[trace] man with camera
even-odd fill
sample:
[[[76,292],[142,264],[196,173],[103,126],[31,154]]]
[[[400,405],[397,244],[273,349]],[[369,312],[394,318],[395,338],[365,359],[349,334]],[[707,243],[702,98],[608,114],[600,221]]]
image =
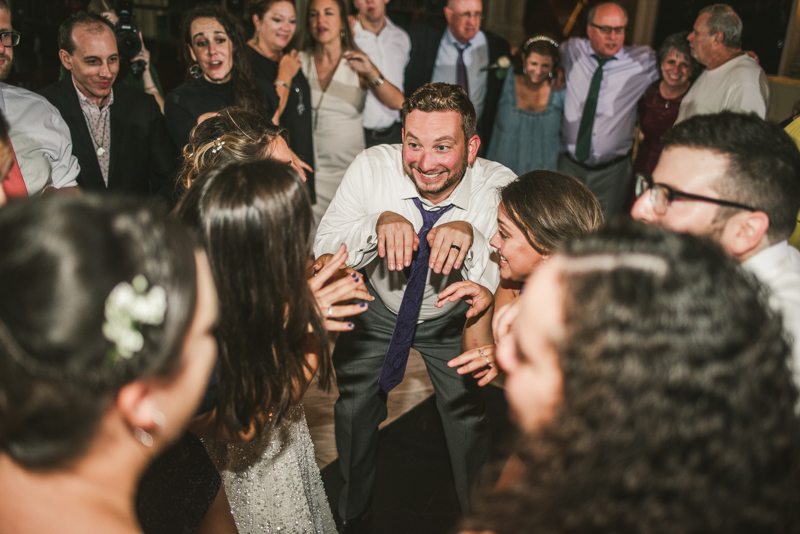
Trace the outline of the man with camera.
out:
[[[42,90],[42,95],[58,108],[71,131],[75,153],[82,167],[77,182],[83,189],[91,191],[110,191],[149,197],[157,195],[171,204],[173,189],[172,177],[177,154],[156,101],[147,94],[131,89],[122,84],[113,85],[119,71],[119,55],[113,26],[104,17],[80,11],[67,19],[59,29],[58,39],[61,62],[71,75]]]

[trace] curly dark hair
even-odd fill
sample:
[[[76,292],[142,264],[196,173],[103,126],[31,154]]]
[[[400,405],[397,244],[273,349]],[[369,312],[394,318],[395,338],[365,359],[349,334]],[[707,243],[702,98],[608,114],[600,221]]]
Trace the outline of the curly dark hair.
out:
[[[188,65],[192,65],[194,61],[190,52],[192,43],[191,34],[191,23],[200,18],[214,18],[222,25],[232,44],[232,63],[231,78],[235,99],[234,104],[249,111],[264,112],[264,103],[251,67],[249,56],[246,47],[246,40],[244,30],[240,22],[230,13],[223,8],[215,5],[208,4],[194,7],[184,15],[181,25],[181,30],[186,46],[184,50],[185,59]],[[187,80],[189,75],[187,70]]]
[[[61,468],[85,453],[95,436],[98,424],[112,399],[125,384],[146,376],[172,376],[179,368],[183,341],[194,314],[196,295],[196,271],[194,243],[181,224],[141,200],[87,195],[81,197],[56,196],[18,201],[0,210],[0,451],[24,467],[39,469]],[[138,327],[144,339],[143,348],[129,359],[109,360],[109,351],[114,345],[103,335],[104,311],[109,294],[120,282],[130,282],[138,275],[144,275],[150,286],[161,286],[167,293],[167,310],[162,325]]]
[[[271,411],[275,422],[293,401],[299,384],[304,384],[310,325],[313,331],[311,337],[321,350],[318,372],[320,387],[328,388],[332,382],[333,372],[327,335],[305,276],[306,263],[309,257],[313,215],[307,188],[290,166],[269,159],[241,163],[237,162],[205,171],[195,180],[178,207],[179,217],[189,226],[198,230],[206,249],[219,296],[220,314],[218,333],[220,382],[217,404],[217,423],[234,432],[246,431],[253,425],[260,434],[265,429],[259,416]]]
[[[794,532],[800,530],[800,426],[794,409],[798,396],[787,362],[791,354],[780,316],[769,310],[763,288],[710,241],[638,224],[615,224],[563,248],[561,279],[564,296],[565,334],[557,349],[563,376],[563,400],[554,421],[527,442],[520,452],[527,473],[514,489],[476,499],[475,514],[464,523],[467,530],[490,530],[498,534],[526,532],[549,533],[621,532],[704,533]]]

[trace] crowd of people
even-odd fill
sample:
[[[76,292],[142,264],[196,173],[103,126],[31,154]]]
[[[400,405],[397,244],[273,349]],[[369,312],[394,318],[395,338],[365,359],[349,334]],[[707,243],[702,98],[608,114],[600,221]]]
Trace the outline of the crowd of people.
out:
[[[529,37],[513,56],[504,39],[481,28],[482,0],[448,0],[443,31],[416,21],[406,32],[386,17],[386,0],[354,0],[355,14],[344,0],[311,0],[300,20],[290,0],[253,0],[252,33],[220,6],[200,5],[185,12],[182,28],[188,81],[164,96],[145,47],[131,60],[145,63],[139,75],[131,74],[117,48],[115,14],[107,1],[97,0],[62,23],[57,37],[63,77],[37,94],[0,82],[0,184],[0,273],[0,530],[11,532],[363,533],[371,530],[379,426],[387,417],[387,396],[403,380],[411,348],[421,355],[433,385],[461,512],[460,532],[800,532],[800,252],[788,244],[800,211],[800,139],[765,121],[768,92],[763,70],[741,44],[742,21],[728,5],[703,7],[691,31],[668,36],[659,49],[624,45],[628,14],[615,2],[601,2],[588,10],[587,38]],[[314,379],[321,388],[339,391],[334,410],[336,448],[343,486],[332,510],[316,462],[301,398]],[[495,484],[480,483],[492,442],[483,387],[502,386],[521,439]],[[6,0],[0,0],[0,80],[8,76],[19,39]]]

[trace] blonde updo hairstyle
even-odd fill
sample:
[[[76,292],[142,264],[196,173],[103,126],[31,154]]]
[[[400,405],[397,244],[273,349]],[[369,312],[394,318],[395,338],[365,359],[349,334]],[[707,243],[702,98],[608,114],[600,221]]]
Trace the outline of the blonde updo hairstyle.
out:
[[[193,129],[188,143],[183,150],[182,164],[178,179],[179,187],[188,189],[196,177],[205,170],[218,167],[230,162],[248,162],[269,158],[274,150],[274,141],[280,137],[287,140],[286,129],[274,125],[259,114],[237,107],[230,107],[222,110],[217,115],[207,119]]]

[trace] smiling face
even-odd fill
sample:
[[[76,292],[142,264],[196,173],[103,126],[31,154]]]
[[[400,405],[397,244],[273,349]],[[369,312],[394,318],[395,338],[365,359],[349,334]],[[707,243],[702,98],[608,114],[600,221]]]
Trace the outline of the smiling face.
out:
[[[71,72],[74,81],[81,93],[100,107],[104,105],[111,92],[113,83],[119,71],[119,57],[115,35],[106,25],[96,24],[92,25],[80,24],[74,27],[72,37],[75,48],[71,55],[65,50],[59,51],[62,62],[67,70]]]
[[[536,271],[526,284],[525,292],[514,305],[519,306],[520,310],[510,333],[501,339],[497,349],[497,361],[507,374],[505,390],[509,404],[511,416],[524,433],[532,435],[555,418],[562,394],[562,377],[556,345],[564,336],[564,321],[563,316],[564,294],[560,279],[560,259],[555,259]]]
[[[522,283],[538,267],[548,259],[531,246],[522,230],[511,220],[504,206],[500,204],[498,211],[498,229],[490,241],[490,245],[496,249],[500,256],[500,275],[504,279]]]
[[[678,89],[689,85],[689,77],[691,73],[691,64],[689,59],[672,48],[664,58],[661,64],[661,72],[664,83],[673,88]]]
[[[4,80],[8,77],[13,61],[13,47],[6,47],[0,43],[0,80]],[[10,11],[7,9],[0,8],[0,31],[12,31]]]
[[[469,165],[474,162],[480,142],[476,134],[465,144],[462,127],[461,116],[457,111],[426,112],[413,110],[406,117],[403,132],[403,165],[405,173],[412,180],[421,196],[436,204],[446,199],[462,179]]]
[[[450,0],[444,10],[449,29],[455,39],[462,43],[466,43],[473,39],[480,29],[483,13],[481,0]]]
[[[532,51],[527,57],[524,64],[524,73],[532,84],[537,85],[549,79],[553,64],[553,60],[552,56],[542,55]]]
[[[297,19],[295,9],[293,3],[286,1],[279,1],[271,4],[268,10],[260,17],[253,15],[253,21],[255,26],[259,44],[265,47],[272,53],[280,54],[288,45],[295,33],[297,24]]]
[[[191,40],[190,51],[192,59],[198,63],[206,80],[213,83],[223,83],[230,80],[233,63],[233,47],[232,42],[221,23],[216,18],[206,17],[193,20],[190,27]]]
[[[324,45],[337,41],[341,41],[342,24],[339,6],[335,0],[313,0],[310,5],[309,10],[309,18],[308,22],[311,35],[316,43]]]
[[[592,48],[595,53],[602,57],[608,57],[613,56],[619,52],[623,45],[625,36],[624,31],[620,33],[613,31],[605,35],[598,27],[605,28],[624,28],[627,23],[627,19],[623,10],[618,6],[614,4],[604,4],[597,7],[594,18],[587,27],[587,33]]]

